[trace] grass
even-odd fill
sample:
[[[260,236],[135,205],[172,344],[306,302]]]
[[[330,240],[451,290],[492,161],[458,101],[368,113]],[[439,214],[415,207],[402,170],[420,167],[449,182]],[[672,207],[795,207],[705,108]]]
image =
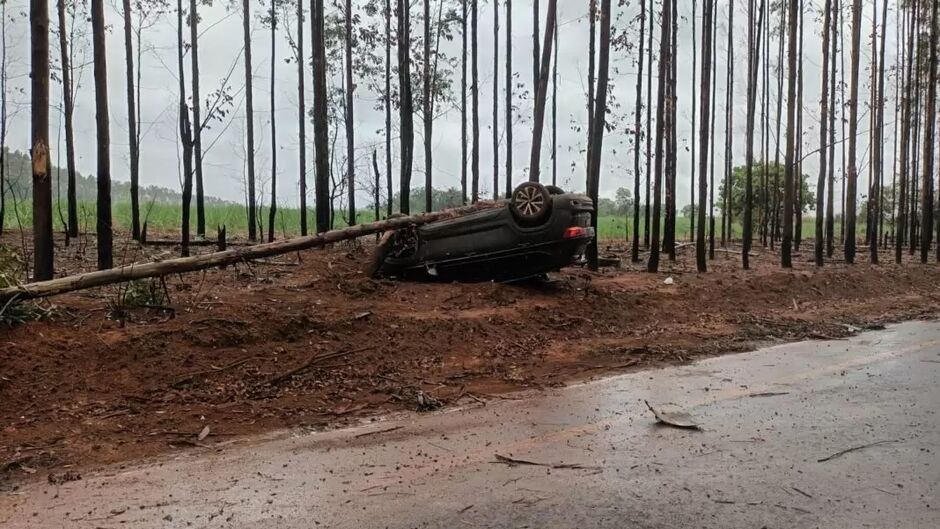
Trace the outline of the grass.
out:
[[[217,226],[225,226],[229,236],[247,234],[247,218],[244,207],[235,204],[229,205],[210,204],[206,206],[206,225],[209,237],[213,236]],[[148,222],[148,232],[152,235],[159,232],[178,232],[181,224],[181,207],[174,204],[155,203],[141,205],[141,220]],[[607,240],[626,240],[628,234],[632,236],[632,217],[628,220],[618,216],[601,216],[598,227],[599,238]],[[300,210],[296,208],[279,208],[275,225],[278,237],[299,235]],[[20,203],[17,211],[13,210],[12,203],[8,200],[4,226],[11,228],[32,226],[31,203]],[[113,204],[112,217],[115,228],[121,230],[129,230],[131,223],[130,203],[122,202]],[[95,230],[95,205],[91,203],[79,203],[80,232],[91,232]],[[678,217],[676,227],[677,237],[681,240],[690,239],[691,225],[689,217]],[[64,230],[65,203],[55,205],[53,217],[55,229],[59,231]],[[805,218],[802,227],[803,238],[812,238],[815,228],[815,218]],[[358,222],[371,222],[374,218],[373,211],[359,210]],[[262,208],[258,215],[263,221],[263,228],[267,230],[268,208]],[[308,225],[312,227],[315,221],[313,209],[308,211]],[[734,227],[734,235],[739,238],[743,228],[737,222]],[[858,226],[858,233],[864,233],[864,223]],[[337,225],[345,223],[342,218],[337,218]],[[192,221],[195,226],[195,208],[193,208]],[[720,226],[716,226],[716,236],[720,236]],[[643,237],[644,232],[642,224],[639,231]],[[841,229],[837,223],[836,232]]]

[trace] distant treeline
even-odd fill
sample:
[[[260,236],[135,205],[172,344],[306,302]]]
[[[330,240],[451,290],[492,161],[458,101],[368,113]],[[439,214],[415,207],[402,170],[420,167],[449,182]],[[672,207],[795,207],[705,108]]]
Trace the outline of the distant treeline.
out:
[[[31,198],[32,190],[31,162],[28,153],[4,148],[5,154],[4,160],[6,168],[4,185],[8,201],[11,200],[10,193],[14,193],[17,201]],[[152,186],[140,186],[141,203],[145,205],[151,202],[158,204],[181,204],[181,192],[164,187]],[[76,172],[76,193],[78,201],[92,203],[96,202],[96,181],[94,176],[86,175]],[[64,203],[67,187],[67,169],[53,166],[51,173],[53,177],[53,200],[59,200],[60,194]],[[112,200],[116,203],[130,202],[130,183],[126,181],[111,180]],[[206,204],[229,205],[233,203],[218,198],[206,196]]]

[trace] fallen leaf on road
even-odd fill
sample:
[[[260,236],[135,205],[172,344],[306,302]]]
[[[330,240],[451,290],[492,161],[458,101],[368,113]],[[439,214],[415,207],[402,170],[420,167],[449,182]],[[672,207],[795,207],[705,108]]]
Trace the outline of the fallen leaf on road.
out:
[[[692,420],[691,416],[684,412],[665,412],[655,409],[649,402],[644,400],[645,403],[656,419],[658,423],[676,428],[696,430],[701,430],[700,426]]]

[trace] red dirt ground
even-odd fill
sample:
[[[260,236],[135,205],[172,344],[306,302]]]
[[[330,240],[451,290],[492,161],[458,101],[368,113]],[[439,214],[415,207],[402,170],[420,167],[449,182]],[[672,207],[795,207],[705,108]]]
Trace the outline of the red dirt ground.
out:
[[[705,356],[745,350],[766,342],[838,337],[893,321],[936,316],[940,303],[940,265],[831,265],[817,271],[806,252],[797,255],[795,270],[780,270],[774,253],[758,248],[751,272],[741,270],[737,253],[719,253],[708,274],[695,274],[692,247],[682,247],[678,263],[664,261],[661,274],[640,273],[644,266],[626,262],[623,269],[594,273],[569,269],[543,285],[397,283],[367,279],[361,272],[369,248],[350,245],[166,279],[171,308],[119,308],[117,286],[55,297],[50,318],[0,330],[0,483],[74,468],[81,470],[283,428],[323,428],[384,411],[416,408],[420,393],[447,404],[485,400],[516,389],[546,387],[617,371],[688,361]],[[61,253],[61,272],[92,268],[95,252],[75,246]],[[173,248],[147,249],[148,257],[169,256]],[[285,377],[320,355],[338,354]],[[209,436],[197,440],[206,425]]]

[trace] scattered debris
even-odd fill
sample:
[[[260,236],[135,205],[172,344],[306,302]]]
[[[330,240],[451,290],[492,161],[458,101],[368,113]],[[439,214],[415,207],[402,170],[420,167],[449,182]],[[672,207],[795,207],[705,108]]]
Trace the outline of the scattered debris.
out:
[[[422,412],[432,411],[440,408],[443,406],[442,402],[428,393],[422,391],[418,391],[415,396],[417,404],[417,411]]]
[[[896,439],[894,440],[884,440],[871,443],[854,447],[838,452],[826,457],[817,460],[817,462],[824,462],[832,460],[849,453],[880,445],[898,442],[900,441]]]
[[[762,392],[758,393],[749,394],[748,396],[753,398],[762,397],[770,397],[788,395],[790,392]]]
[[[673,285],[675,282],[673,278],[671,277],[667,277],[663,282],[663,284],[668,285]]]
[[[554,469],[585,470],[602,470],[601,467],[595,466],[587,466],[579,464],[564,463],[558,464],[551,464],[513,458],[505,456],[499,454],[495,454],[496,463],[504,464],[511,467],[520,466],[536,466]]]
[[[206,425],[200,432],[197,437],[197,441],[203,441],[209,435],[211,430],[209,425]]]
[[[354,438],[361,438],[369,436],[378,435],[395,431],[399,430],[403,428],[403,426],[396,426],[380,430],[376,430],[362,433],[355,435]]]
[[[814,497],[810,494],[794,486],[791,486],[790,488],[800,494],[808,498],[812,498]]]
[[[682,429],[701,430],[701,427],[693,421],[690,415],[684,412],[665,412],[655,409],[648,401],[644,400],[645,404],[654,415],[658,423],[669,426]]]
[[[55,485],[61,485],[69,482],[81,480],[82,476],[77,471],[71,470],[65,472],[60,474],[50,473],[48,476],[48,483]]]

